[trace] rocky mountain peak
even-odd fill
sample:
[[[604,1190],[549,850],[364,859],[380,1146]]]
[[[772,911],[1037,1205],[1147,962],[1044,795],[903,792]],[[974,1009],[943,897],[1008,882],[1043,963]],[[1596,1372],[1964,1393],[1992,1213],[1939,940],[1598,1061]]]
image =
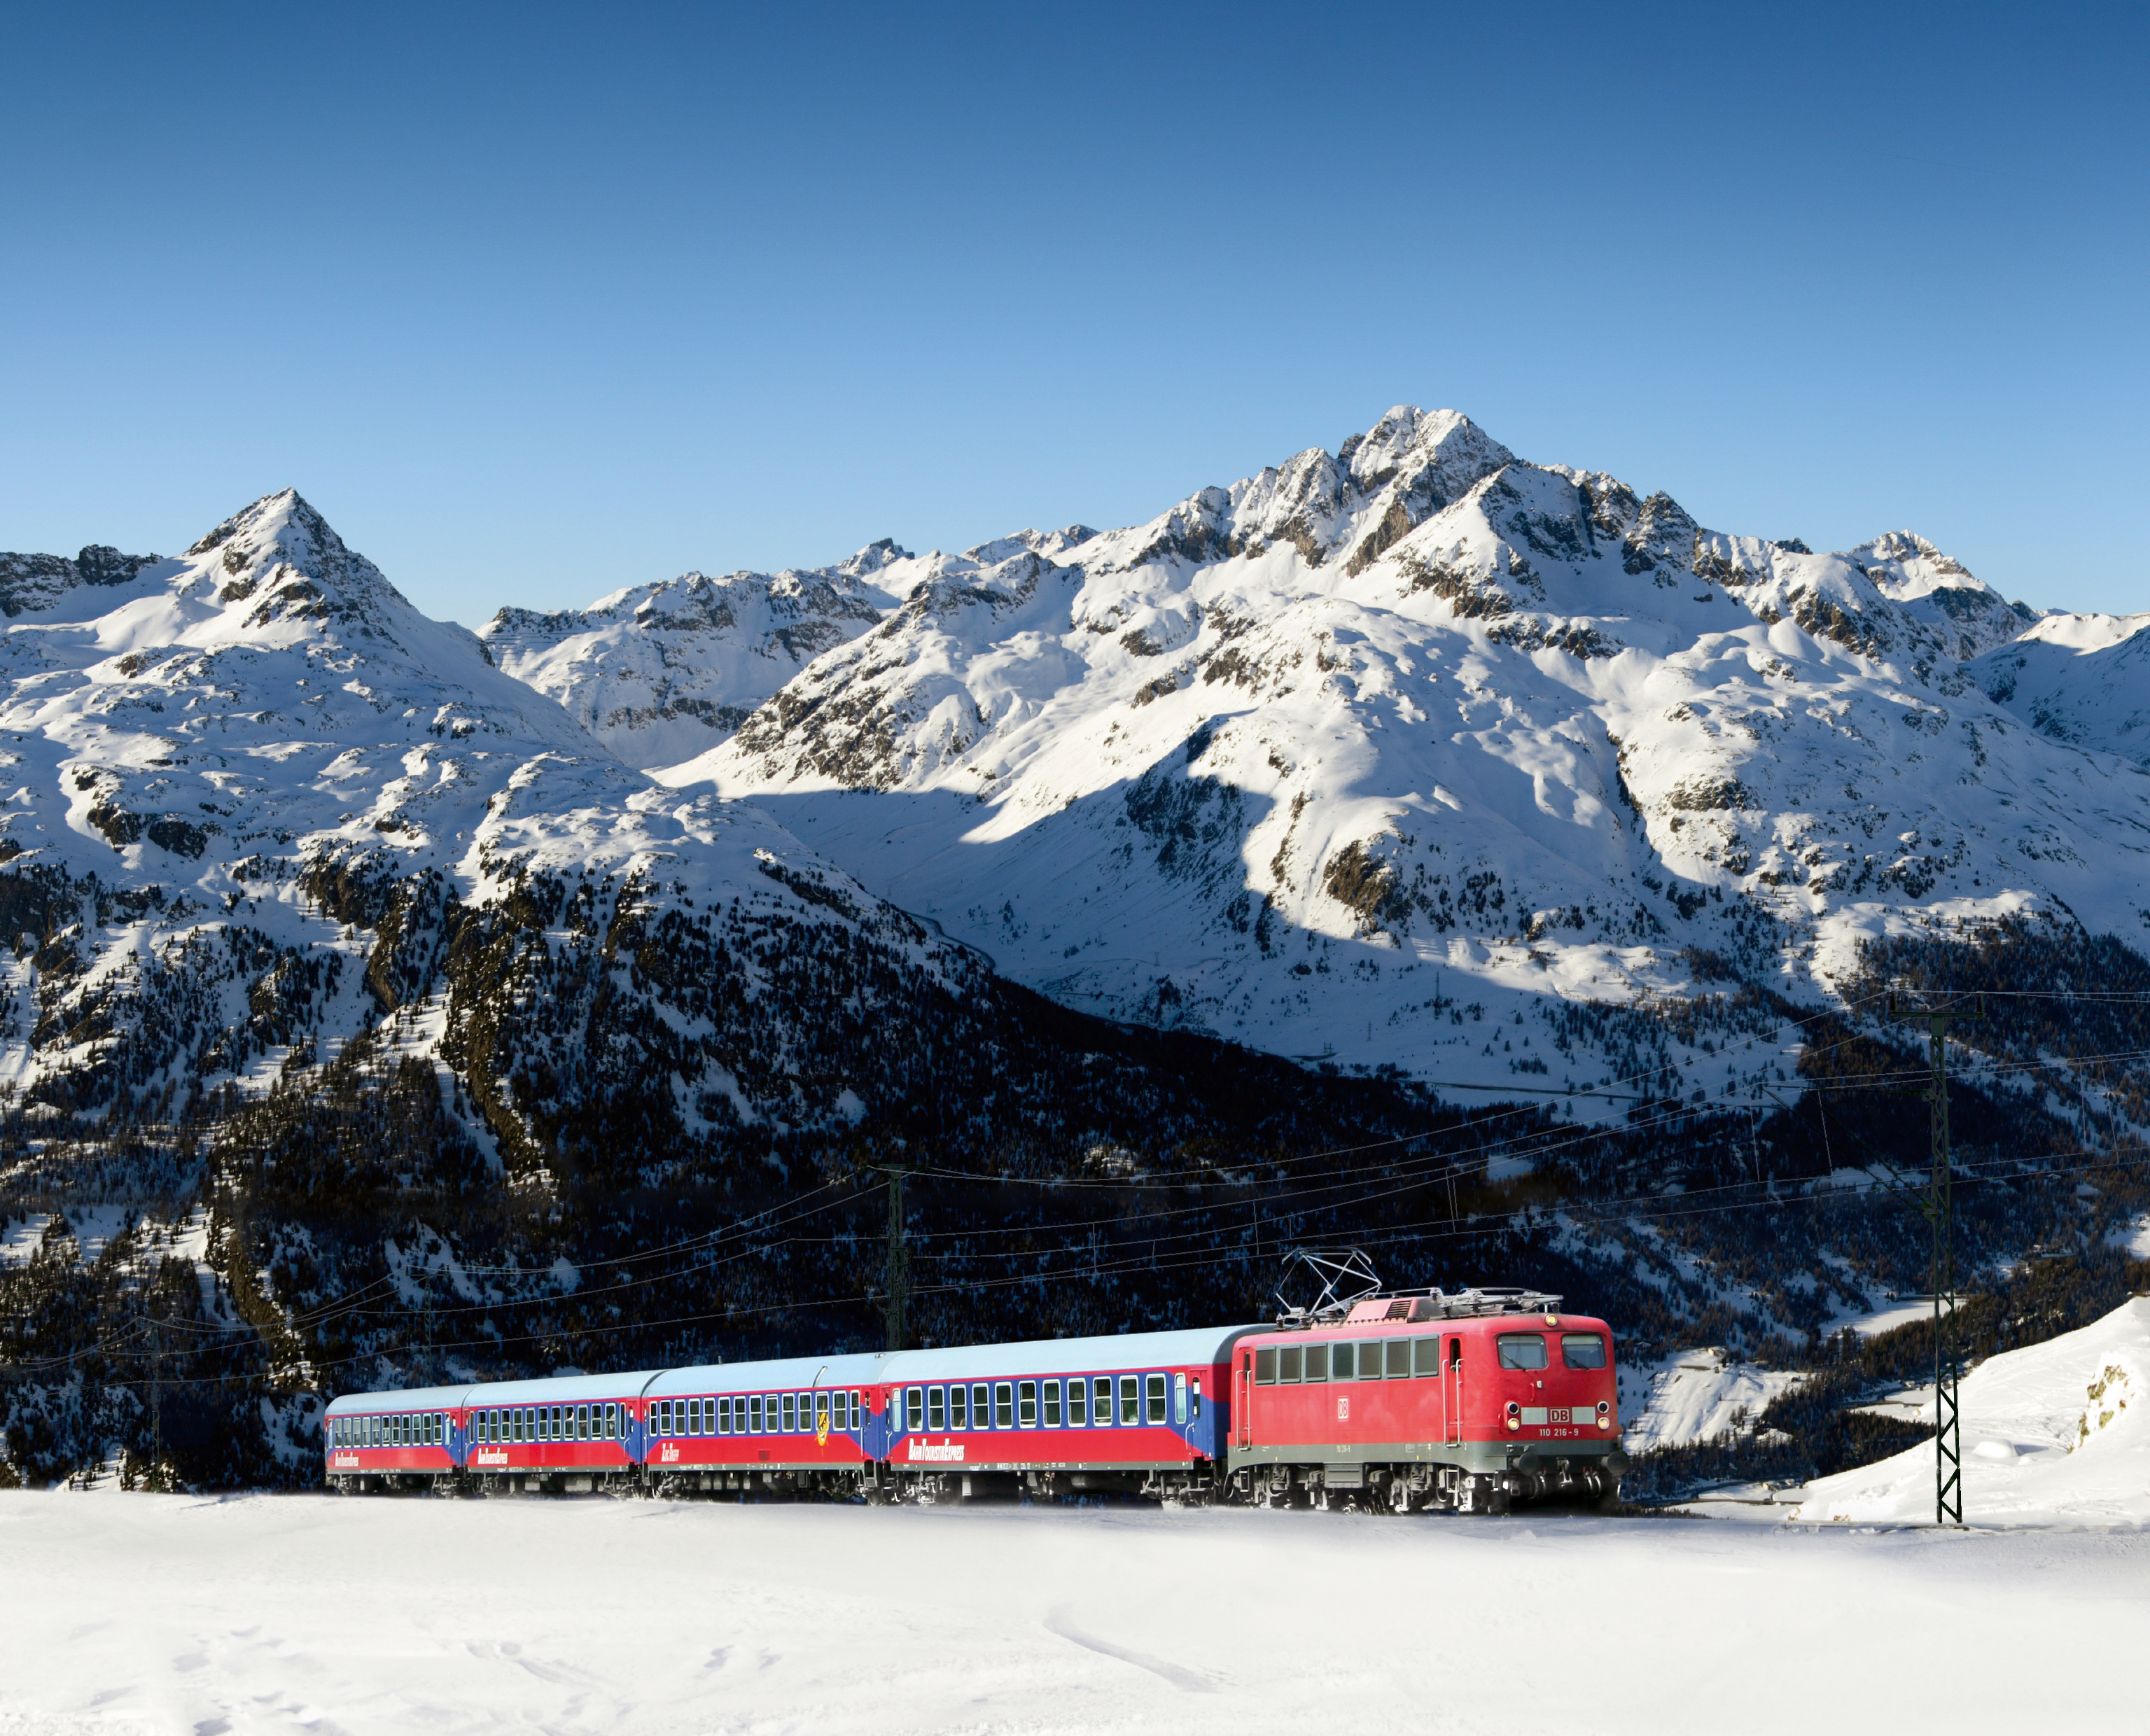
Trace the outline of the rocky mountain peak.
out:
[[[219,524],[187,550],[186,558],[213,583],[216,600],[225,606],[244,605],[247,626],[259,629],[279,622],[328,623],[378,632],[387,630],[390,614],[415,612],[373,564],[350,549],[319,512],[291,487],[263,496]]]

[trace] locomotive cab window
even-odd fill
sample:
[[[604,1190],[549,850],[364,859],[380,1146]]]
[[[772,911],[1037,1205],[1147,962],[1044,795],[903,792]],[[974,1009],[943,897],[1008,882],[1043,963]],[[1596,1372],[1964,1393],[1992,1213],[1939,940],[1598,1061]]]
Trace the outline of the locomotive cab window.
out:
[[[1440,1339],[1436,1336],[1412,1339],[1412,1372],[1414,1377],[1436,1377],[1440,1370]]]
[[[1598,1370],[1607,1367],[1607,1355],[1604,1337],[1594,1333],[1568,1333],[1561,1337],[1563,1364],[1570,1369]]]
[[[1508,1370],[1538,1370],[1549,1366],[1546,1339],[1539,1333],[1504,1333],[1497,1337],[1498,1367]]]
[[[1257,1350],[1255,1357],[1255,1378],[1258,1385],[1273,1385],[1277,1382],[1278,1350],[1274,1347],[1265,1347]]]

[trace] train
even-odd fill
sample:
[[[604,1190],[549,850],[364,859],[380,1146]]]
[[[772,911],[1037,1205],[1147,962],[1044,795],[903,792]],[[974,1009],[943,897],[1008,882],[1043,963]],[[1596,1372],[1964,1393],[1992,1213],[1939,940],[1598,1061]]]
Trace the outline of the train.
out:
[[[1521,1501],[1616,1502],[1624,1468],[1613,1335],[1603,1319],[1563,1311],[1560,1296],[1506,1288],[1374,1293],[1319,1315],[1245,1325],[772,1360],[338,1395],[324,1413],[324,1478],[329,1489],[364,1494],[434,1487],[470,1492],[820,1495],[864,1500],[929,1502],[1013,1493],[1044,1499],[1117,1493],[1173,1502],[1500,1512]]]

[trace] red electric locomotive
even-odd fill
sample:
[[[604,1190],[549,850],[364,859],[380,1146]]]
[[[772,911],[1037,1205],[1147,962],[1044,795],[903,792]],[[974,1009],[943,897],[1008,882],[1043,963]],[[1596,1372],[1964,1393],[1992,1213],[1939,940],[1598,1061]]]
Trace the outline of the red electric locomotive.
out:
[[[1611,1503],[1628,1460],[1620,1444],[1611,1332],[1600,1318],[1561,1312],[1559,1297],[1505,1289],[1376,1296],[1238,1339],[1233,1346],[1227,1480],[1233,1494],[1265,1502],[1349,1490],[1402,1511],[1428,1504],[1500,1512],[1515,1498],[1561,1497]]]

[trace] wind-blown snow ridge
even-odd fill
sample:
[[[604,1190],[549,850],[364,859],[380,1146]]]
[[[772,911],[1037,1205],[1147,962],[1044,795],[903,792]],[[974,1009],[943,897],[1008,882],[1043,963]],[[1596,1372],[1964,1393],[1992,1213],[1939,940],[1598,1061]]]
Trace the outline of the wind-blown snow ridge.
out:
[[[1995,1356],[1963,1377],[1960,1394],[1965,1518],[1976,1525],[2150,1528],[2150,1298],[2137,1298],[2090,1326]],[[1935,1449],[1927,1444],[1809,1485],[1793,1520],[1828,1523],[1930,1523],[1934,1501]]]

